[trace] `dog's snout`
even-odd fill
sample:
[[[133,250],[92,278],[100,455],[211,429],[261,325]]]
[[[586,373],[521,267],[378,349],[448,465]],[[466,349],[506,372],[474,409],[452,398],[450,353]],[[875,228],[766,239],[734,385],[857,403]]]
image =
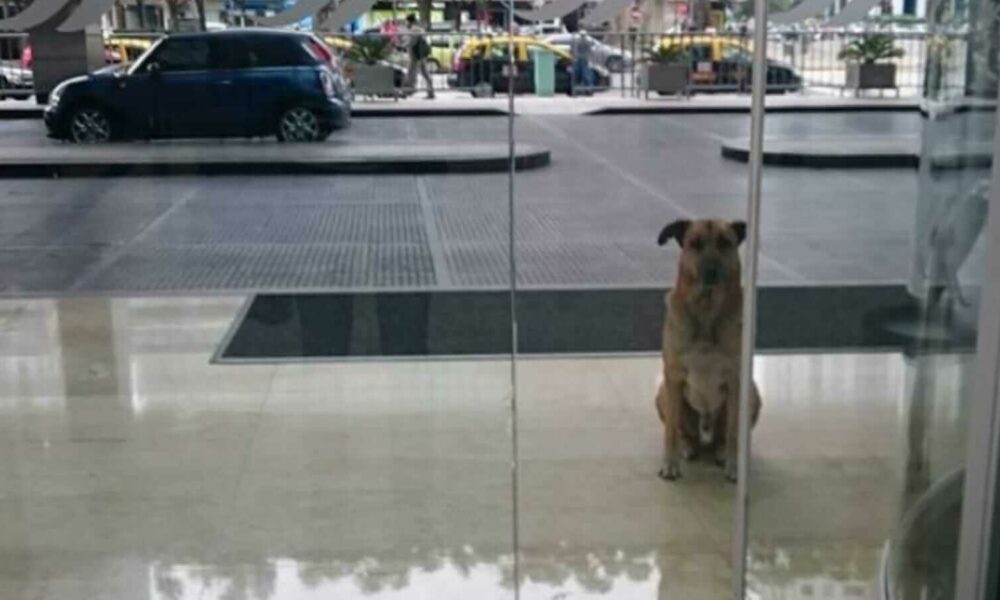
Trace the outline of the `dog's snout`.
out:
[[[713,261],[714,262],[708,262],[702,265],[700,274],[703,285],[710,286],[718,285],[722,279],[722,267],[718,263]]]

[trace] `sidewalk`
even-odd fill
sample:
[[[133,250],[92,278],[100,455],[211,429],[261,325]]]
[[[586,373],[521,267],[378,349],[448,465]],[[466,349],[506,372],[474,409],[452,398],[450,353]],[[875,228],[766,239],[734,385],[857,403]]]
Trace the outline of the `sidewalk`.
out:
[[[515,114],[532,115],[579,115],[697,112],[749,112],[752,98],[747,94],[698,94],[689,98],[652,96],[648,98],[632,96],[628,90],[611,90],[593,96],[573,97],[562,95],[543,97],[528,95],[515,95],[513,104]],[[452,114],[467,110],[490,111],[506,114],[510,105],[509,98],[502,96],[490,98],[475,98],[465,92],[439,91],[437,99],[429,100],[420,95],[398,101],[384,100],[358,100],[354,106],[357,113],[429,113]],[[920,104],[919,98],[858,98],[813,92],[766,97],[768,110],[813,112],[847,110],[859,111],[882,110],[917,111]]]
[[[518,95],[514,97],[514,113],[526,115],[557,115],[578,116],[583,115],[706,112],[750,112],[751,97],[746,94],[700,94],[687,98],[651,96],[647,98],[630,96],[628,91],[613,90],[587,97]],[[354,104],[354,116],[361,118],[373,116],[478,116],[507,114],[510,104],[508,97],[474,98],[469,93],[446,90],[440,92],[435,100],[425,99],[422,94],[401,100],[377,99],[357,99]],[[865,98],[843,97],[815,92],[766,97],[767,110],[778,112],[889,111],[917,111],[920,107],[920,98]],[[0,119],[21,119],[40,118],[42,109],[32,101],[9,100],[0,102]]]

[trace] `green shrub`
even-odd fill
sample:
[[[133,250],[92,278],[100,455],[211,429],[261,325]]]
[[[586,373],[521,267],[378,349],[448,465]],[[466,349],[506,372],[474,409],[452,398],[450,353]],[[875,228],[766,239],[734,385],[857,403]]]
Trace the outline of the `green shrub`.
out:
[[[885,34],[865,34],[859,39],[853,40],[838,53],[838,58],[846,61],[870,64],[883,60],[902,57],[905,53],[901,48],[895,47],[892,36]]]
[[[647,62],[661,64],[686,64],[689,60],[689,55],[686,49],[679,44],[672,44],[670,45],[660,44],[651,49],[647,50],[645,59]]]
[[[393,51],[392,41],[388,36],[380,35],[367,35],[354,38],[352,45],[346,54],[347,59],[354,62],[367,65],[375,65],[389,58]]]

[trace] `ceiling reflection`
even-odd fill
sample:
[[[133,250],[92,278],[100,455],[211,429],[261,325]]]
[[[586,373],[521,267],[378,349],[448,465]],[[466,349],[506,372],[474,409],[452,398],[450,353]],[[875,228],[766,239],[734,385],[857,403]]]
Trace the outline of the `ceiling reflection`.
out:
[[[411,549],[410,559],[369,556],[357,559],[310,562],[278,557],[253,565],[219,566],[155,563],[148,566],[149,600],[302,600],[338,598],[370,598],[374,600],[410,600],[420,598],[466,598],[507,600],[514,598],[512,559],[510,554],[489,554],[467,547],[453,552]],[[562,551],[525,552],[521,559],[520,599],[584,599],[663,600],[677,598],[726,598],[729,590],[729,566],[722,553],[709,555],[682,552],[605,550],[575,548]],[[880,547],[848,544],[813,546],[769,546],[754,543],[749,554],[748,598],[813,598],[835,600],[875,599],[875,584],[881,552]]]

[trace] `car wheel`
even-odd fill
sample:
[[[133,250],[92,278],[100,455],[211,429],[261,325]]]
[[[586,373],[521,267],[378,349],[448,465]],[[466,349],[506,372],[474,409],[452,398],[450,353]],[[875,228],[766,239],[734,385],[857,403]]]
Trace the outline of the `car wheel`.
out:
[[[323,128],[317,115],[311,110],[305,107],[297,106],[289,109],[282,113],[278,121],[276,134],[280,142],[314,142],[324,140],[330,133]]]
[[[624,62],[621,56],[609,56],[606,61],[606,65],[607,69],[613,73],[621,73],[624,69]]]
[[[82,106],[74,110],[69,117],[68,128],[70,140],[76,143],[102,143],[110,141],[113,133],[111,119],[107,112],[99,107],[89,106]]]

